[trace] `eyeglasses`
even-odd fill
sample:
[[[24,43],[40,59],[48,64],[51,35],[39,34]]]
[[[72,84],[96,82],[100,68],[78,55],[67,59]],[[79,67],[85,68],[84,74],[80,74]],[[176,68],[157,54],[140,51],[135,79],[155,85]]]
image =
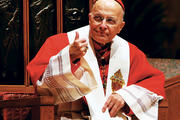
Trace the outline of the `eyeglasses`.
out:
[[[103,22],[104,19],[106,22],[106,24],[110,25],[114,25],[118,22],[114,19],[116,18],[110,17],[105,18],[101,15],[93,15],[93,19],[97,22],[99,23]]]

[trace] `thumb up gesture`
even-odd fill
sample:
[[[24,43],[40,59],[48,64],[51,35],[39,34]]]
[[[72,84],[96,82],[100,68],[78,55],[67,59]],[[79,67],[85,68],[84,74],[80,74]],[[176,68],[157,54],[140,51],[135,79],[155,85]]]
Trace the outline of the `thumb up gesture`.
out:
[[[88,45],[86,39],[82,38],[79,38],[79,34],[77,31],[76,33],[74,42],[70,45],[69,54],[70,52],[70,57],[71,61],[73,61],[74,63],[75,60],[80,58],[86,54],[88,47]]]

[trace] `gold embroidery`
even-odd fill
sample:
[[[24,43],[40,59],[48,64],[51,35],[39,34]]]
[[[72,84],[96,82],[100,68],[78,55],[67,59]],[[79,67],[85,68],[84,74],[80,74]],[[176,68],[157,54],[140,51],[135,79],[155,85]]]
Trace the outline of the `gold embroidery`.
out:
[[[121,73],[120,69],[116,72],[115,72],[113,76],[112,75],[110,79],[112,80],[112,90],[113,92],[118,90],[122,88],[123,86],[124,84],[125,86],[125,82]]]

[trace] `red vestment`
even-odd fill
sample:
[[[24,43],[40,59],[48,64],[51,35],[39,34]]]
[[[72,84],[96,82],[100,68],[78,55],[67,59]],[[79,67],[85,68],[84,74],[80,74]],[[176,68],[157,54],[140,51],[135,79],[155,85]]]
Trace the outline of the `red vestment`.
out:
[[[152,67],[148,62],[144,53],[137,48],[137,47],[130,43],[129,42],[130,52],[130,70],[129,74],[128,85],[135,84],[143,87],[159,95],[164,96],[165,96],[164,89],[164,76],[162,72]],[[50,57],[57,54],[58,52],[64,48],[69,44],[67,35],[66,33],[62,33],[50,37],[47,39],[35,57],[29,64],[27,67],[28,72],[30,73],[31,79],[34,85],[35,85],[36,81],[39,80],[46,68],[49,62]]]
[[[137,47],[130,43],[129,42],[130,54],[130,66],[129,77],[128,81],[127,86],[134,84],[138,85],[147,89],[155,93],[164,97],[165,96],[164,89],[164,76],[162,72],[152,67],[148,62],[144,53],[137,48]],[[27,67],[31,77],[31,79],[34,85],[36,85],[37,80],[39,80],[44,72],[49,62],[49,59],[60,51],[68,45],[69,45],[69,41],[66,33],[61,33],[63,34],[59,34],[52,36],[46,40],[46,41],[41,48],[38,53],[35,57],[30,63]],[[76,71],[73,69],[76,69],[78,66],[72,64],[72,71]]]

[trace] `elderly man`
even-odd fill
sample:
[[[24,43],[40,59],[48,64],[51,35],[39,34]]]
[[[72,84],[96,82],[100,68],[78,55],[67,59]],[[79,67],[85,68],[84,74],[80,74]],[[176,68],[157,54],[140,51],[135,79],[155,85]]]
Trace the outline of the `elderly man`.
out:
[[[164,91],[163,87],[164,83],[164,74],[151,66],[148,62],[144,53],[135,46],[116,35],[122,30],[125,23],[123,20],[124,10],[124,6],[121,0],[97,0],[94,4],[92,10],[89,14],[89,25],[72,31],[71,32],[58,34],[48,38],[34,59],[30,63],[27,68],[31,76],[32,81],[35,86],[46,89],[55,97],[56,104],[60,103],[73,101],[83,97],[88,106],[92,120],[100,120],[104,119],[109,120],[116,120],[131,119],[132,113],[142,120],[156,120],[158,116],[158,101],[164,97]]]

